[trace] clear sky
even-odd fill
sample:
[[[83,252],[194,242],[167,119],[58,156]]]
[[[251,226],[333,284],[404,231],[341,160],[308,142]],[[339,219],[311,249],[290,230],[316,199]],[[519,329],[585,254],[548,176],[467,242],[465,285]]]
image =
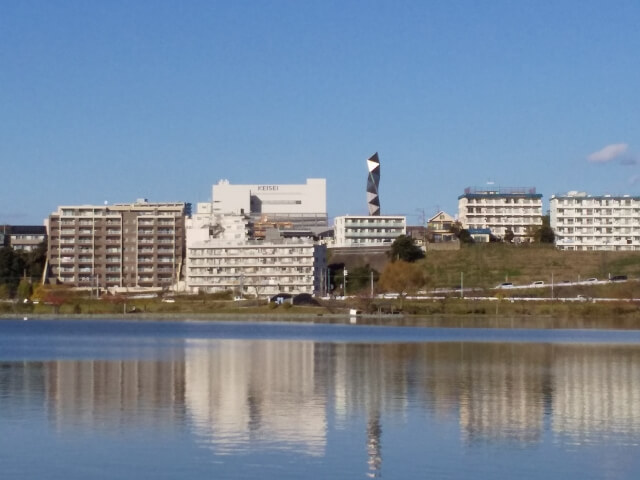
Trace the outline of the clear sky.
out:
[[[225,177],[232,183],[304,183],[307,177],[326,177],[329,216],[366,213],[366,158],[377,151],[381,161],[381,205],[383,214],[406,214],[411,225],[441,208],[455,215],[458,197],[466,186],[484,186],[489,180],[500,186],[536,186],[547,203],[550,194],[580,189],[595,194],[640,194],[640,2],[576,0],[404,1],[215,0],[0,1],[0,223],[38,224],[59,205],[128,202],[143,197],[153,201],[210,201],[212,184]]]

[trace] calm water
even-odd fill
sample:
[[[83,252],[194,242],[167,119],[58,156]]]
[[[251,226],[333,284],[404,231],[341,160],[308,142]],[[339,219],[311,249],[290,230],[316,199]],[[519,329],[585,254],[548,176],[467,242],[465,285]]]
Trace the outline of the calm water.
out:
[[[501,329],[395,328],[374,326],[243,323],[0,320],[0,478],[94,479],[295,478],[356,478],[633,479],[640,478],[640,331]]]

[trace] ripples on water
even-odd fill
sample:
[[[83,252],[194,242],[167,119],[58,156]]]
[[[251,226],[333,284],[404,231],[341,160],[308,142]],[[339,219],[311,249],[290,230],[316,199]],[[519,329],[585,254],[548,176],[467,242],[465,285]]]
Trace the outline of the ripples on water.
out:
[[[640,340],[636,331],[470,330],[435,328],[390,328],[331,325],[141,322],[86,322],[0,321],[0,462],[4,478],[267,478],[637,478],[640,474]]]

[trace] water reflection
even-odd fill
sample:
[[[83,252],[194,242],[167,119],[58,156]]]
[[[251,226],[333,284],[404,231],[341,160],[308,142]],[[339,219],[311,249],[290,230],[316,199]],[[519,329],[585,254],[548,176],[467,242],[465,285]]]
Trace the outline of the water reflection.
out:
[[[326,393],[317,385],[323,383],[316,378],[315,345],[311,342],[249,342],[233,340],[223,342],[202,340],[195,340],[188,343],[186,353],[186,407],[196,432],[205,444],[210,444],[220,454],[257,446],[295,450],[311,455],[323,455],[326,441]]]
[[[494,343],[361,344],[282,340],[232,340],[200,339],[185,341],[183,346],[164,351],[157,360],[67,360],[40,362],[7,362],[0,364],[0,409],[4,417],[42,404],[55,430],[82,427],[93,429],[134,429],[146,425],[189,432],[199,446],[217,456],[268,450],[292,452],[315,458],[326,456],[335,432],[360,430],[351,437],[363,439],[356,447],[363,468],[370,477],[382,477],[388,426],[405,426],[424,421],[453,426],[459,431],[460,448],[473,449],[481,445],[502,443],[527,447],[548,441],[573,445],[609,443],[637,445],[640,438],[640,346]],[[421,442],[421,438],[405,438],[406,442]],[[430,435],[426,427],[421,435]]]
[[[620,348],[568,347],[555,351],[553,383],[554,398],[553,407],[554,414],[552,423],[554,432],[566,436],[575,443],[593,443],[602,439],[616,437],[619,443],[627,439],[633,444],[638,444],[638,439],[630,436],[640,434],[640,350],[636,348]]]
[[[67,360],[44,363],[45,393],[47,410],[50,418],[58,430],[73,427],[116,429],[129,429],[151,424],[156,428],[180,428],[184,423],[184,351],[176,351],[172,357],[160,360],[120,361],[95,360],[91,361],[77,361]]]

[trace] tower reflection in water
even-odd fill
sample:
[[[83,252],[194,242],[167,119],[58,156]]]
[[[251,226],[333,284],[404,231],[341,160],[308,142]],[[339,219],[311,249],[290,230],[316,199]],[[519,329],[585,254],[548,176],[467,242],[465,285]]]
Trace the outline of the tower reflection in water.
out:
[[[19,410],[18,402],[44,403],[53,428],[130,429],[146,425],[191,431],[200,444],[218,455],[259,449],[288,451],[316,457],[327,455],[330,430],[350,431],[354,439],[361,435],[359,453],[370,477],[381,476],[385,447],[385,424],[399,428],[413,422],[438,422],[458,425],[462,445],[472,448],[479,442],[506,442],[525,446],[540,443],[545,430],[557,442],[580,444],[615,438],[616,443],[637,442],[640,431],[640,347],[614,345],[569,345],[477,343],[387,344],[314,343],[310,341],[191,340],[157,360],[71,360],[43,362],[5,362],[0,370],[0,407],[5,412]]]

